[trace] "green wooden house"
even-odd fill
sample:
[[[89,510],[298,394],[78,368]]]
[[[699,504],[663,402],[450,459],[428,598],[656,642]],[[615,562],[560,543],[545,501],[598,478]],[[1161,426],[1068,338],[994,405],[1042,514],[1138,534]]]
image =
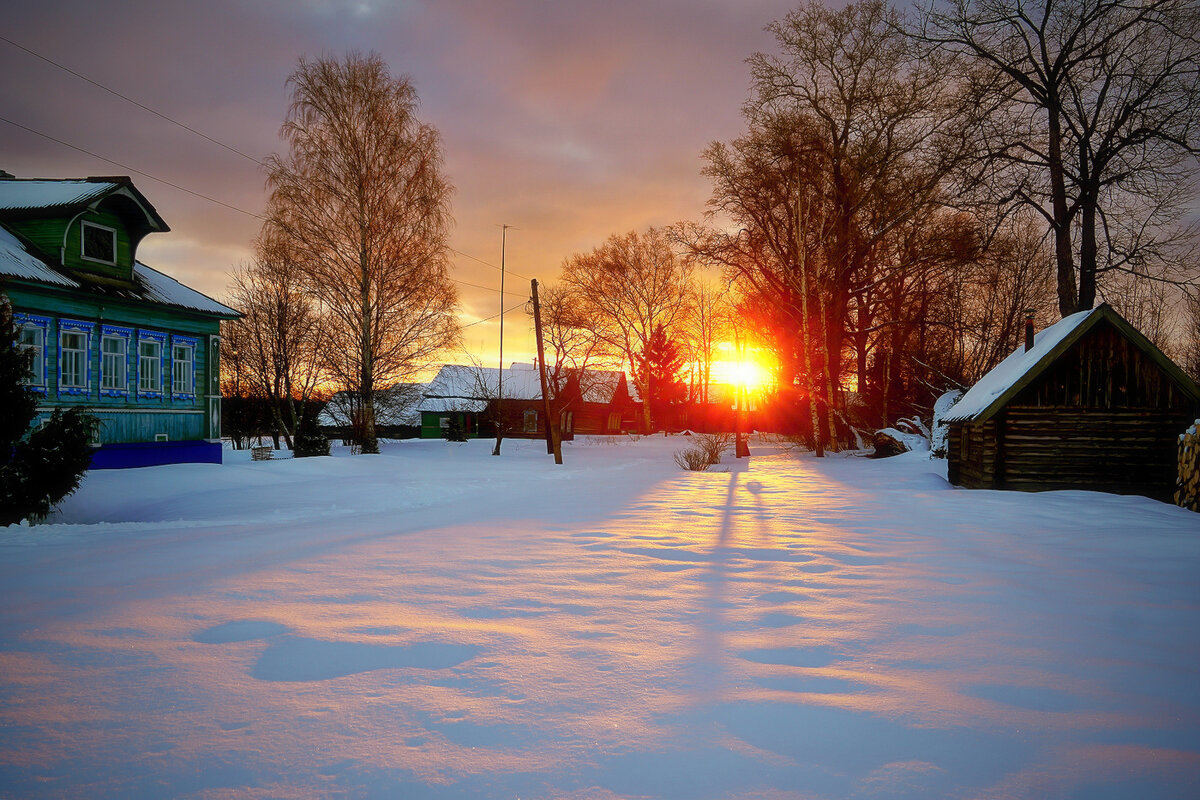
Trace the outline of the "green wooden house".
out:
[[[41,396],[37,425],[58,407],[85,407],[99,419],[92,468],[130,467],[185,462],[220,463],[219,321],[239,316],[234,310],[137,261],[137,247],[147,234],[170,230],[164,220],[127,177],[96,177],[78,180],[16,179],[0,170],[0,291],[9,298],[20,333],[20,345],[34,351],[34,364],[28,385]]]

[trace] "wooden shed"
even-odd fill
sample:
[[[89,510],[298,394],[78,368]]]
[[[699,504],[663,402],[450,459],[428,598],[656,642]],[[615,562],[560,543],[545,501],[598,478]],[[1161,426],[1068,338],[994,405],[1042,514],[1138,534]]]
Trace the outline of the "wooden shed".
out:
[[[1094,309],[1069,316],[1046,329],[990,372],[966,393],[945,418],[948,425],[948,476],[951,483],[970,488],[1001,488],[1033,491],[1055,489],[1088,489],[1169,499],[1175,483],[1177,439],[1200,410],[1200,386],[1106,303]]]

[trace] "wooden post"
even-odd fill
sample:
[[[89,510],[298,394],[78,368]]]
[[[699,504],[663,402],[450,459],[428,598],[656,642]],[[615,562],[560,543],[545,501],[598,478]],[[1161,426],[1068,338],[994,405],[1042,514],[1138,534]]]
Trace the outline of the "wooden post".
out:
[[[553,454],[555,463],[561,465],[563,461],[561,449],[561,436],[550,393],[547,379],[537,280],[532,278],[531,285],[540,380],[544,411],[546,418],[546,431],[548,454]]]

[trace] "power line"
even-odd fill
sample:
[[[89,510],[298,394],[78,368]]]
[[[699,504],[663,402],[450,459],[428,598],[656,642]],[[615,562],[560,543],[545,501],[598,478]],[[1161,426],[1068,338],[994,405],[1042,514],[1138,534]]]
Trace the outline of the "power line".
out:
[[[501,267],[484,260],[463,252],[451,247],[447,246],[447,249],[459,255],[497,270],[501,270]],[[504,271],[529,281],[531,279],[527,276],[517,273],[513,270],[506,268]]]
[[[489,317],[481,319],[471,323],[461,326],[462,329],[468,328],[479,324],[499,318],[503,314],[499,313]],[[505,310],[501,313],[505,314],[523,307],[529,302],[527,301],[525,303],[517,304]]]
[[[266,220],[262,216],[193,190],[125,164],[105,157],[93,152],[0,116],[1,121],[97,159],[153,180],[163,184],[245,215],[262,220]]]
[[[264,162],[236,148],[224,143],[135,100],[119,92],[26,47],[0,35],[0,40],[9,44],[45,62],[119,98],[135,106],[223,148],[257,164],[262,167]]]
[[[138,169],[129,165],[116,161],[1,116],[0,121],[107,163],[166,185],[196,197],[259,220],[266,221],[265,217],[238,207]],[[451,277],[451,281],[467,286],[487,291],[500,291],[499,289]],[[487,265],[487,263],[453,248],[447,247],[450,251]],[[522,296],[522,293],[503,292],[510,296]]]
[[[261,160],[214,138],[80,73],[48,57],[34,51],[0,34],[0,40],[71,75],[111,94],[139,108],[244,158],[260,166],[266,166]],[[3,121],[119,167],[123,168],[239,212],[260,219],[264,219],[259,216],[156,177],[142,171],[119,163],[8,120]],[[447,247],[451,252],[497,270],[501,270],[499,266],[451,247]],[[526,280],[530,280],[529,276],[523,275],[510,269],[506,271]]]

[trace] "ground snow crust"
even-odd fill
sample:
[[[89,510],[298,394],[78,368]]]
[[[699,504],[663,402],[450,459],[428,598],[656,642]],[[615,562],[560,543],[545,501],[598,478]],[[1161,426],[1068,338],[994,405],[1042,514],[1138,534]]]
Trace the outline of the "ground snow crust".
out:
[[[376,456],[250,462],[244,453],[228,453],[227,463],[92,473],[51,524],[3,530],[0,549],[0,797],[372,797],[673,798],[1192,797],[1200,775],[1199,517],[1151,500],[1082,492],[1027,494],[952,489],[925,452],[881,460],[799,457],[755,442],[753,456],[719,473],[681,473],[669,457],[686,439],[569,443],[564,467],[555,467],[540,442],[508,441],[496,459],[489,443],[403,442]]]

